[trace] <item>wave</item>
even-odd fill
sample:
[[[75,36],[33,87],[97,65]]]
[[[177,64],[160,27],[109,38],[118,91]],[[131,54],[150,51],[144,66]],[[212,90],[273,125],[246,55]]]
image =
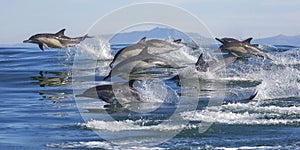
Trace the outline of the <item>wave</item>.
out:
[[[82,124],[78,124],[81,126],[86,127],[90,129],[95,129],[99,130],[115,132],[124,131],[143,131],[147,130],[166,131],[177,130],[186,129],[190,129],[197,128],[197,126],[195,125],[184,125],[179,123],[176,125],[165,124],[153,125],[143,125],[146,124],[151,121],[149,120],[140,120],[142,119],[134,121],[133,120],[115,121],[109,121],[95,120],[87,121],[89,122]]]
[[[240,147],[215,147],[215,149],[230,150],[275,150],[290,149],[297,149],[297,147],[295,146],[242,146]]]
[[[83,141],[81,142],[69,142],[58,144],[53,143],[51,144],[47,144],[46,146],[51,148],[55,148],[72,149],[91,149],[95,148],[99,149],[106,149],[123,150],[125,149],[130,150],[154,150],[152,149],[162,150],[166,148],[154,147],[139,147],[135,146],[131,147],[127,147],[115,145],[109,142],[105,141],[86,141],[88,142]]]
[[[209,107],[203,110],[199,110],[186,112],[181,113],[181,115],[184,119],[192,121],[202,121],[218,123],[225,124],[234,124],[257,125],[294,125],[299,126],[300,124],[299,113],[300,115],[300,107],[298,106],[283,107],[277,106],[257,106],[257,102],[245,103],[247,104],[239,103],[230,103],[226,105],[211,107]]]

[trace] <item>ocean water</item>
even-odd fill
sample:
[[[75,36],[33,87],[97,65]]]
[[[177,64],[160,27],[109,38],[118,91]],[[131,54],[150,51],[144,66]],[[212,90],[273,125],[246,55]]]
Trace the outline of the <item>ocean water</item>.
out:
[[[97,41],[101,48],[105,47],[105,51],[94,51],[100,48],[94,45],[82,44],[77,47],[66,50],[55,49],[42,51],[35,45],[28,47],[0,47],[0,89],[0,149],[152,149],[300,149],[300,48],[289,46],[281,46],[261,45],[262,49],[266,50],[273,60],[268,60],[254,56],[239,60],[225,69],[206,77],[215,81],[208,80],[201,81],[201,87],[194,88],[191,83],[199,80],[195,78],[184,91],[174,80],[167,80],[163,82],[140,83],[136,88],[150,101],[159,100],[155,103],[147,102],[136,106],[112,107],[98,99],[79,97],[75,96],[91,86],[106,83],[101,80],[109,73],[108,65],[114,53],[126,45],[111,45],[112,51],[109,50],[110,45]],[[180,103],[183,111],[179,112],[177,116],[180,120],[175,123],[164,123],[164,120],[168,120],[178,106],[176,106],[179,97],[178,93],[185,94],[184,103]],[[189,63],[197,60],[196,54],[191,52],[186,54],[185,60]],[[171,102],[160,107],[160,94]],[[258,91],[254,101],[246,99]],[[162,136],[176,133],[166,140],[161,140]],[[86,82],[74,85],[79,79],[87,79]],[[220,95],[222,99],[214,104],[209,103],[215,99],[220,99]],[[116,120],[106,120],[107,115],[111,116]],[[161,141],[157,144],[148,145],[141,142],[155,143]],[[144,112],[134,112],[132,107]],[[173,54],[179,57],[183,54]]]

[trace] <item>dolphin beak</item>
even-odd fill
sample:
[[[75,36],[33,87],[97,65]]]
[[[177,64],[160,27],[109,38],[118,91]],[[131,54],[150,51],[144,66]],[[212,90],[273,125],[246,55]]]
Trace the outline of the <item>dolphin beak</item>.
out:
[[[30,40],[24,40],[23,43],[30,43],[32,41]]]

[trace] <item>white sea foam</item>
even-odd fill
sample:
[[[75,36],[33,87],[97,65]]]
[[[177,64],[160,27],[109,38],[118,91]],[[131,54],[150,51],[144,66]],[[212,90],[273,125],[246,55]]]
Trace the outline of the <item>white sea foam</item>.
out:
[[[178,123],[177,125],[166,124],[162,124],[147,126],[140,125],[141,123],[142,125],[144,121],[145,123],[148,121],[139,120],[135,121],[131,120],[117,121],[108,121],[96,120],[92,120],[80,125],[91,129],[95,129],[100,130],[113,132],[124,131],[140,131],[147,130],[166,131],[176,130],[187,129],[195,128],[198,126],[194,125],[187,125]]]
[[[51,143],[53,144],[48,144],[45,146],[52,148],[57,148],[76,149],[97,148],[106,149],[123,150],[125,149],[130,150],[151,150],[155,149],[159,150],[163,150],[165,148],[155,147],[136,147],[138,146],[127,147],[115,145],[109,142],[105,141],[89,141],[85,142],[81,141],[83,142],[68,142],[59,144]]]
[[[181,113],[181,116],[185,119],[193,121],[202,121],[220,123],[229,124],[233,124],[262,125],[266,125],[287,124],[300,124],[300,119],[293,117],[300,114],[300,108],[296,106],[287,107],[271,106],[258,106],[253,103],[241,104],[243,103],[232,103],[230,104],[213,107],[209,107],[203,110],[201,110],[186,112]]]
[[[294,48],[296,49],[292,49],[281,53],[274,54],[274,56],[272,57],[274,64],[292,65],[296,64],[300,64],[300,49],[298,48]]]
[[[300,82],[299,84],[298,80],[300,77],[300,71],[296,69],[288,67],[283,68],[279,69],[274,67],[275,68],[271,68],[271,70],[264,70],[257,74],[257,77],[262,78],[262,82],[258,87],[258,93],[256,99],[264,100],[265,99],[285,98],[292,97],[299,97],[300,95]]]
[[[169,53],[163,54],[158,55],[162,57],[163,57],[167,60],[169,61],[173,61],[175,63],[179,65],[185,65],[191,63],[195,63],[197,61],[197,57],[193,56],[191,53],[191,49],[185,46],[184,46],[179,49],[180,50],[173,51]]]
[[[215,147],[215,149],[230,150],[274,150],[289,149],[293,149],[293,147],[291,146],[243,146],[239,147],[231,147],[233,148],[225,147]]]

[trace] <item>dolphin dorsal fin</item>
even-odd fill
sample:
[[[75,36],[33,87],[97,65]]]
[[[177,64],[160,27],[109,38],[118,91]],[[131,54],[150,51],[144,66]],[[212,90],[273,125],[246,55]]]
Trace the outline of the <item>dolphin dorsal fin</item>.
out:
[[[64,29],[60,30],[60,31],[55,34],[59,36],[65,35],[64,34],[64,33],[66,29]]]
[[[142,43],[146,42],[146,37],[144,37],[141,39],[140,40],[138,43]]]
[[[250,45],[250,43],[253,38],[251,37],[243,41],[243,43],[249,43]]]
[[[195,65],[196,70],[200,72],[206,72],[208,67],[209,67],[208,63],[203,59],[203,52],[199,57]]]
[[[149,55],[148,50],[148,46],[147,46],[138,54],[141,55]]]
[[[203,64],[205,62],[203,58],[203,54],[202,52],[198,59],[195,65],[197,66]]]

